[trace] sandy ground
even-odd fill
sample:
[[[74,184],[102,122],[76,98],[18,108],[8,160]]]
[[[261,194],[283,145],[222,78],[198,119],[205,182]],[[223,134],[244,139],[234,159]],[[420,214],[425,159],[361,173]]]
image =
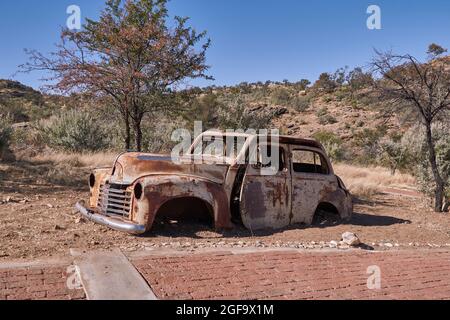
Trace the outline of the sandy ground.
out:
[[[54,181],[48,182],[48,168],[38,168],[25,163],[10,165],[0,164],[0,261],[42,258],[69,255],[69,248],[90,249],[104,249],[118,247],[127,252],[163,247],[185,250],[213,247],[244,247],[249,246],[266,247],[296,247],[317,248],[332,240],[339,241],[342,233],[348,231],[358,234],[362,242],[378,250],[391,248],[378,244],[389,243],[395,248],[409,248],[445,246],[450,244],[450,215],[437,214],[430,211],[425,199],[414,198],[402,195],[378,193],[369,201],[356,200],[354,217],[351,222],[334,226],[311,227],[295,226],[284,230],[259,232],[253,235],[242,227],[222,234],[217,233],[207,225],[188,223],[159,222],[150,233],[139,237],[129,235],[81,220],[73,206],[79,199],[87,199],[88,191],[84,184],[84,178],[88,176],[89,169],[78,169],[78,177],[67,186],[67,179],[62,179],[60,184]]]

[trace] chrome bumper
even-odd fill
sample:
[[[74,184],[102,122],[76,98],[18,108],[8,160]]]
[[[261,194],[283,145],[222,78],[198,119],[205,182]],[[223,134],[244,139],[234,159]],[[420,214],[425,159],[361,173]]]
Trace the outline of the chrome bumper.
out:
[[[82,216],[91,221],[108,227],[115,230],[132,234],[138,235],[142,234],[146,232],[146,227],[143,225],[138,225],[131,222],[122,220],[117,218],[108,217],[103,215],[94,213],[93,211],[88,209],[80,202],[76,204],[76,209],[80,212]]]

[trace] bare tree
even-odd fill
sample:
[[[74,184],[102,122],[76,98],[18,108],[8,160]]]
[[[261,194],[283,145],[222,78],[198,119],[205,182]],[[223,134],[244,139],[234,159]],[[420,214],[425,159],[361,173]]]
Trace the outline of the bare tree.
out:
[[[98,21],[88,19],[81,31],[63,29],[61,36],[61,42],[57,47],[57,51],[47,56],[34,50],[27,51],[30,58],[29,62],[21,66],[21,70],[27,72],[38,70],[51,71],[51,76],[46,78],[50,84],[46,88],[67,94],[81,92],[103,100],[106,98],[115,106],[122,116],[125,130],[125,147],[130,150],[132,130],[134,134],[134,145],[140,152],[142,144],[142,134],[141,123],[146,114],[165,110],[170,107],[169,99],[175,87],[184,80],[190,78],[211,78],[205,74],[209,67],[205,63],[206,53],[210,40],[200,43],[205,37],[206,32],[198,33],[186,25],[188,18],[175,17],[174,27],[169,28],[167,21],[168,14],[166,6],[167,0],[107,0],[106,7],[102,12]]]
[[[446,50],[434,44],[429,47],[428,52],[429,56],[428,61],[422,62],[410,55],[398,55],[391,52],[377,52],[371,64],[375,75],[379,79],[376,83],[376,88],[387,101],[387,111],[394,115],[400,112],[409,114],[411,120],[420,122],[426,133],[426,143],[429,164],[433,174],[435,185],[435,212],[442,212],[444,199],[445,184],[437,162],[435,141],[433,137],[433,124],[442,120],[449,125],[450,95],[450,57],[441,57]]]

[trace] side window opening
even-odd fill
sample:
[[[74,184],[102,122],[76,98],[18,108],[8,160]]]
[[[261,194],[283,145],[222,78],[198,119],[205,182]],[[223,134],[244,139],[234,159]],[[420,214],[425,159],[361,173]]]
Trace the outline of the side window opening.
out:
[[[269,145],[268,146],[263,148],[260,146],[258,146],[258,162],[262,170],[263,169],[268,169],[270,170],[272,168],[277,170],[277,172],[281,172],[285,170],[286,168],[286,158],[284,150],[282,147],[278,147],[277,149],[279,153],[278,157],[272,157],[272,147],[273,146]],[[275,165],[273,162],[275,158],[277,162]]]
[[[329,174],[328,166],[326,162],[321,155],[315,152],[306,150],[294,150],[292,159],[294,172],[300,173],[304,173],[321,174],[325,175]]]

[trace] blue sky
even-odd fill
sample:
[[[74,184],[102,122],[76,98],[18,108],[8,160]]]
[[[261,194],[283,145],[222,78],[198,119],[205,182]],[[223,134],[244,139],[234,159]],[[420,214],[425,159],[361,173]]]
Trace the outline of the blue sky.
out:
[[[170,14],[192,17],[190,24],[198,30],[207,30],[212,42],[208,55],[208,64],[212,66],[210,73],[217,81],[194,81],[193,85],[230,85],[245,81],[288,80],[297,81],[303,78],[315,80],[321,72],[331,72],[346,65],[351,67],[367,64],[373,55],[373,49],[392,49],[401,53],[410,53],[422,58],[429,43],[435,42],[450,49],[450,1],[444,0],[417,1],[393,0],[344,0],[340,1],[324,0],[306,1],[294,0],[173,0],[169,4]],[[83,17],[96,18],[103,5],[103,0],[42,0],[38,1],[22,0],[0,1],[0,78],[11,78],[20,64],[25,62],[24,48],[32,48],[49,53],[59,38],[59,33],[67,18],[66,9],[71,3],[81,7]],[[367,7],[372,4],[380,6],[382,15],[382,30],[370,30],[366,27]],[[36,88],[41,87],[40,74],[19,74],[13,78]]]

